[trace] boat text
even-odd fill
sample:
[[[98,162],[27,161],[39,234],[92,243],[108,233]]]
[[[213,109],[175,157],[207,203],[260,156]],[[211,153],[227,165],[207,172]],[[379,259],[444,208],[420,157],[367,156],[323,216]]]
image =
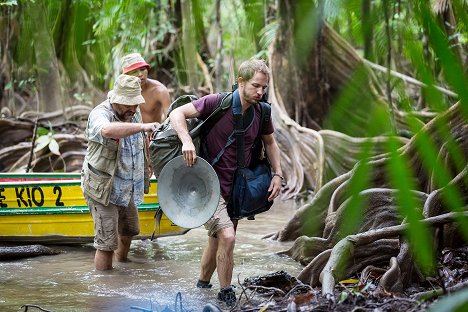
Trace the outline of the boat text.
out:
[[[14,187],[14,193],[10,193],[10,195],[14,195],[16,199],[12,199],[10,196],[6,197],[6,192],[5,188],[0,188],[0,208],[9,208],[8,202],[16,208],[39,207],[43,207],[46,200],[50,200],[54,201],[55,206],[64,206],[64,202],[62,200],[62,187],[55,185],[52,189],[53,196],[47,194],[45,195],[43,188],[39,186],[29,187]],[[17,205],[14,205],[15,201]]]

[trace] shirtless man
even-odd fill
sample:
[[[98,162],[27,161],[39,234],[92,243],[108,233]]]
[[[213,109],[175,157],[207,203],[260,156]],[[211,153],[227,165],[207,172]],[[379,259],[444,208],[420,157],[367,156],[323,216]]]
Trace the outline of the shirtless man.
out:
[[[122,57],[122,65],[123,71],[122,73],[140,78],[142,91],[141,93],[145,100],[145,104],[140,106],[141,115],[144,123],[155,122],[161,123],[167,116],[167,112],[171,101],[170,95],[167,88],[160,82],[156,80],[147,78],[151,66],[146,62],[139,53],[132,53]]]

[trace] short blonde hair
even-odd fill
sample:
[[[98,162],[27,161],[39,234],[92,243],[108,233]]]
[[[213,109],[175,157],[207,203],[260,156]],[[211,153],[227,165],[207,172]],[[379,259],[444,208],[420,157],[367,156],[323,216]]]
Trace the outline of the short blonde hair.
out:
[[[251,79],[257,71],[258,72],[263,73],[269,77],[271,72],[270,71],[264,60],[258,59],[251,59],[241,63],[239,67],[238,73],[238,77],[242,78],[245,82]]]

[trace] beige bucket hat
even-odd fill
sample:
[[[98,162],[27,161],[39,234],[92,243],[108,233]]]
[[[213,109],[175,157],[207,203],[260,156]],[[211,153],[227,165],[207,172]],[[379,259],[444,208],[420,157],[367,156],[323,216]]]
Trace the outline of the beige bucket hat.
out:
[[[144,104],[145,100],[141,94],[141,89],[140,80],[138,77],[122,74],[117,79],[114,84],[114,88],[108,93],[108,97],[111,103],[126,105],[135,105]]]
[[[125,74],[135,69],[142,67],[146,67],[149,73],[150,67],[150,66],[143,58],[140,54],[141,53],[130,53],[132,54],[125,55],[122,59],[121,61],[123,70],[123,74]]]

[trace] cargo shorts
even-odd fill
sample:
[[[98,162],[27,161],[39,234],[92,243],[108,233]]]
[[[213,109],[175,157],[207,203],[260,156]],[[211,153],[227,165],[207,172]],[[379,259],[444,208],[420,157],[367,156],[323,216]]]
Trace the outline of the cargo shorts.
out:
[[[217,232],[223,229],[235,226],[228,214],[227,208],[227,204],[223,197],[221,196],[216,210],[213,216],[206,222],[204,226],[208,231],[208,236],[213,237],[217,237]]]
[[[140,228],[137,208],[131,197],[128,207],[118,206],[110,203],[106,206],[98,202],[87,196],[85,198],[94,222],[94,247],[99,250],[106,251],[115,251],[118,247],[118,243],[119,235],[124,236],[134,236],[139,234]]]

